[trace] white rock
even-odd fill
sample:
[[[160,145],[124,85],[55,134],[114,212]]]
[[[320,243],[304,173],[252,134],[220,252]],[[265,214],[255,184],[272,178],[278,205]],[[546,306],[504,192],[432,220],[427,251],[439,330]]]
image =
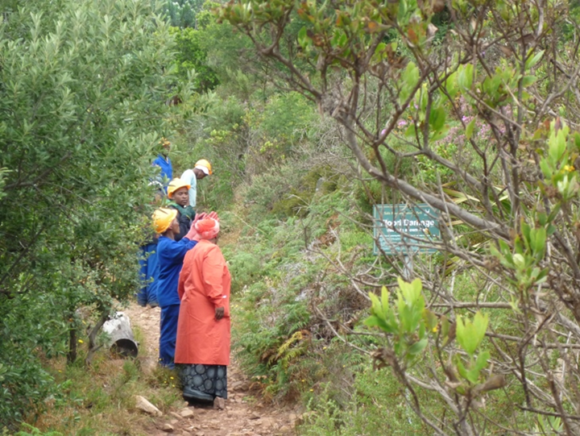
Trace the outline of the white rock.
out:
[[[194,415],[194,411],[188,408],[183,408],[179,413],[182,418],[192,418]]]
[[[154,416],[162,416],[163,414],[160,410],[143,397],[139,395],[138,395],[134,398],[136,398],[136,408],[144,412]]]

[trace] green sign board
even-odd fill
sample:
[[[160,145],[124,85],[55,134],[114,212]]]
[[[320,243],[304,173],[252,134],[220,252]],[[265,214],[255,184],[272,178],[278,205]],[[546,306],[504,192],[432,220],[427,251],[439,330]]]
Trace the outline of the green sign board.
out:
[[[391,254],[415,252],[434,252],[438,250],[428,246],[440,239],[440,231],[438,225],[439,211],[426,204],[417,204],[412,206],[405,204],[374,205],[374,255],[379,253],[379,245],[384,254]]]

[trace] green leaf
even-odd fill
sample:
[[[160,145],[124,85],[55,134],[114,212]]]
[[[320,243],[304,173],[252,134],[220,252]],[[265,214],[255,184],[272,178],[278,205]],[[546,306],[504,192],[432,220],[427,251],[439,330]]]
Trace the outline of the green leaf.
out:
[[[480,371],[486,367],[488,363],[490,357],[490,353],[487,350],[480,353],[479,354],[475,362],[474,368],[478,371]]]
[[[546,159],[541,159],[540,162],[540,168],[545,178],[549,180],[551,179],[553,174],[553,170]]]
[[[429,119],[429,123],[432,129],[436,131],[440,130],[445,124],[446,117],[446,113],[443,107],[435,107],[431,109]]]
[[[371,300],[372,304],[371,313],[383,320],[386,320],[386,318],[382,308],[382,304],[378,297],[374,293],[370,292],[369,291],[369,296]]]
[[[394,325],[375,315],[372,315],[366,319],[365,318],[364,324],[370,327],[374,326],[378,327],[387,333],[394,333],[397,331],[396,324]]]
[[[459,316],[457,317],[456,336],[458,342],[465,352],[472,356],[483,339],[485,335],[489,321],[488,315],[483,315],[479,310],[471,321],[467,318],[463,322],[463,317]]]
[[[381,290],[382,309],[384,314],[386,314],[390,311],[389,302],[389,296],[390,296],[389,292],[386,287],[387,286],[383,286]]]
[[[409,348],[408,353],[412,355],[416,355],[420,353],[424,350],[428,343],[428,340],[429,339],[425,338],[415,343],[410,347]]]
[[[408,283],[399,278],[398,281],[399,286],[397,304],[399,315],[399,319],[404,332],[411,333],[416,331],[422,318],[425,305],[424,299],[421,293],[422,289],[422,284],[420,279],[415,279],[412,283]]]
[[[423,314],[423,316],[425,323],[426,328],[431,332],[435,329],[438,324],[439,321],[436,315],[431,311],[427,309],[424,309]]]
[[[459,90],[457,84],[457,72],[453,72],[455,73],[450,74],[445,81],[444,86],[448,94],[451,99],[455,98],[456,95]]]
[[[468,374],[467,370],[459,358],[460,357],[457,357],[456,362],[456,366],[459,374],[462,378],[467,379],[468,379]]]
[[[524,76],[522,79],[522,86],[527,87],[531,85],[537,81],[537,77],[532,75],[527,75],[529,76]]]
[[[530,69],[534,67],[539,61],[545,52],[542,50],[534,55],[533,57],[529,57],[526,61],[525,67],[526,69]]]
[[[441,336],[443,339],[443,344],[441,345],[445,346],[449,341],[450,324],[448,320],[447,316],[442,316],[441,319]]]
[[[576,132],[573,135],[574,141],[575,147],[576,145],[577,150],[580,150],[580,133]]]
[[[556,132],[555,128],[554,123],[552,123],[551,130],[548,140],[549,147],[549,151],[548,153],[551,163],[554,168],[560,163],[566,151],[567,145],[567,137],[569,129],[562,121],[563,127]]]
[[[473,64],[467,64],[459,67],[457,71],[458,74],[457,79],[457,83],[460,89],[466,90],[471,88],[473,80]]]
[[[420,76],[418,67],[412,62],[409,62],[402,76],[405,83],[410,93],[411,89],[417,85]]]
[[[381,57],[386,48],[386,44],[383,42],[382,42],[378,44],[375,50],[374,56],[378,58]]]
[[[549,217],[548,215],[547,222],[549,222],[550,223],[554,221],[559,212],[561,208],[561,204],[560,203],[556,203],[558,204],[555,204],[550,212]],[[552,234],[550,233],[548,232],[548,234]]]
[[[546,247],[547,236],[546,232],[546,228],[540,228],[536,229],[533,229],[530,233],[532,245],[532,249],[538,261],[542,260],[544,256]]]
[[[379,327],[381,326],[380,319],[377,317],[373,315],[368,317],[363,321],[363,324],[369,327]]]
[[[470,369],[466,371],[466,377],[469,382],[473,384],[477,384],[479,380],[480,371],[479,371],[476,369]]]
[[[476,118],[475,120],[475,116],[469,123],[466,127],[465,135],[467,140],[470,140],[472,136],[475,124]]]
[[[522,221],[524,220],[522,218],[521,227],[521,231],[527,246],[530,246],[531,238],[530,234],[531,230],[530,226],[526,223]]]
[[[303,26],[298,33],[297,37],[299,43],[302,48],[306,48],[306,47],[309,43],[309,39],[307,35],[307,31],[306,26]]]
[[[434,142],[442,139],[446,137],[448,133],[449,129],[449,125],[445,125],[444,127],[437,131],[432,131],[430,135],[430,140]]]

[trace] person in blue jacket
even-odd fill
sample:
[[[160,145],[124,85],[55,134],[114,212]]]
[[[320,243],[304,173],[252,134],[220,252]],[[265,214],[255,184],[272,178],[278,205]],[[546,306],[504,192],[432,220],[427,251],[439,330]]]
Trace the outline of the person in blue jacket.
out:
[[[157,246],[157,236],[153,234],[141,248],[141,256],[139,260],[140,267],[141,287],[137,294],[138,305],[145,306],[149,305],[155,308],[158,304],[157,299],[157,273],[158,269]],[[156,159],[152,162],[152,166],[156,166],[160,168],[160,173],[154,180],[150,180],[149,186],[156,187],[155,202],[160,202],[166,194],[169,181],[173,175],[172,165],[168,156],[170,149],[170,142],[163,137],[161,141],[162,150]]]
[[[157,284],[158,269],[157,246],[157,235],[151,235],[146,244],[141,247],[141,255],[139,260],[140,270],[141,286],[137,294],[137,301],[139,305],[144,307],[149,304],[152,307],[158,307],[157,296]]]
[[[193,239],[196,235],[195,228],[178,241],[174,240],[180,231],[179,223],[177,219],[177,209],[161,208],[155,211],[153,217],[155,230],[159,235],[157,247],[158,274],[157,281],[157,298],[161,311],[161,330],[159,348],[159,361],[161,365],[173,368],[177,329],[177,323],[179,312],[180,302],[177,291],[178,280],[185,254],[198,243]]]
[[[177,210],[170,208],[161,208],[156,210],[153,216],[155,230],[159,235],[157,248],[158,262],[158,274],[157,295],[158,303],[161,308],[161,329],[159,349],[159,361],[162,366],[174,368],[174,360],[180,301],[178,294],[178,280],[182,267],[185,254],[197,244],[198,235],[193,225],[188,233],[178,241],[174,240],[181,230],[177,218]],[[206,216],[217,219],[217,214],[213,212]],[[195,221],[205,218],[206,214],[200,214]]]
[[[167,187],[169,183],[173,178],[173,171],[171,161],[168,155],[171,147],[171,143],[166,139],[162,137],[161,143],[163,147],[161,152],[153,162],[152,165],[160,167],[160,172],[158,181],[164,188],[165,192],[167,192]]]

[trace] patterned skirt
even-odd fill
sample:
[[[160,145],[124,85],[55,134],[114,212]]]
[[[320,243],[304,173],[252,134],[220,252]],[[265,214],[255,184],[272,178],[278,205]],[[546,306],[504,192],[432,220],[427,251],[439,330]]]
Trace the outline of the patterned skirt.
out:
[[[180,378],[183,388],[183,395],[185,399],[190,400],[213,401],[216,396],[227,399],[227,366],[223,365],[185,364],[177,364]]]

